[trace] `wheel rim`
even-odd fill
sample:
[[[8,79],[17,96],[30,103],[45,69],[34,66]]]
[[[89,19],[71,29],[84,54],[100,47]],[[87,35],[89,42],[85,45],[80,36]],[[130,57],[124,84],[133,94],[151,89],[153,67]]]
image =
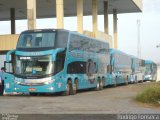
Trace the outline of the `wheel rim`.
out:
[[[73,90],[76,91],[77,89],[77,87],[76,82],[73,86]]]
[[[103,89],[103,79],[102,81],[101,79],[100,84],[101,89]]]
[[[66,91],[69,92],[69,82],[66,87]]]
[[[100,85],[98,81],[97,84],[97,89],[99,89]]]

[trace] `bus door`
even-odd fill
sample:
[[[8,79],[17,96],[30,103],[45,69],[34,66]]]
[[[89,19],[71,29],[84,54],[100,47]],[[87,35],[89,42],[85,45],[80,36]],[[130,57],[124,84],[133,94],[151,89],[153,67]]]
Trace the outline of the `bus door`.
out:
[[[5,76],[4,85],[4,89],[6,93],[14,92],[14,77],[15,79],[14,74],[14,70],[13,66],[15,57],[14,51],[11,51],[7,53],[6,60],[4,63],[5,71]]]

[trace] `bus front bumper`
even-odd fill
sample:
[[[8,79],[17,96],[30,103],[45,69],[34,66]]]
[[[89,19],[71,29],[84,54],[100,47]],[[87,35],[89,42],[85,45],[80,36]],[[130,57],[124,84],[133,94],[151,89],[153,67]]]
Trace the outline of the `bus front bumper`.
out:
[[[40,86],[28,86],[17,84],[15,84],[14,88],[14,92],[21,93],[53,93],[63,91],[65,91],[65,89],[63,85],[61,84],[62,85],[58,84],[60,85],[56,85],[53,83],[49,84]]]

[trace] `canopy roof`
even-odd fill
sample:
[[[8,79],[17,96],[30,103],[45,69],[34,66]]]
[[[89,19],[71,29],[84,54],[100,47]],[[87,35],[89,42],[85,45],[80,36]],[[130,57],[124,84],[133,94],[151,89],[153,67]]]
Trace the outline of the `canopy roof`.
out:
[[[16,12],[16,20],[22,19],[26,19],[27,17],[27,0],[0,0],[0,21],[9,20],[10,20],[10,8],[15,8]],[[113,9],[117,9],[118,11],[118,13],[126,13],[137,12],[141,12],[141,8],[138,3],[140,2],[135,2],[136,0],[109,0],[109,14],[112,14]],[[55,17],[56,15],[56,0],[37,0],[37,18],[46,18]],[[76,0],[64,0],[64,12],[65,16],[75,16],[77,15],[76,10]],[[92,11],[91,9],[92,1],[93,0],[84,0],[84,15],[91,15]],[[103,14],[104,8],[104,4],[103,4],[105,0],[98,0],[98,14]],[[139,0],[138,1],[142,2],[143,1]]]

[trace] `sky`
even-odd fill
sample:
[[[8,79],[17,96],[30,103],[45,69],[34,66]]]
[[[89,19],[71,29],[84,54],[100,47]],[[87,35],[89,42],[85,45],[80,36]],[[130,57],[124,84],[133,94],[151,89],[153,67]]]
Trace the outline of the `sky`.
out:
[[[137,21],[139,18],[140,22],[140,30],[141,50],[141,58],[143,59],[147,59],[152,60],[158,63],[160,63],[160,46],[159,48],[155,47],[160,44],[160,0],[143,0],[143,12],[141,13],[120,14],[118,14],[118,49],[122,51],[132,55],[137,56]],[[49,18],[47,19],[38,19],[37,22],[37,27],[38,29],[47,28],[56,28],[56,19],[54,18]],[[64,19],[64,28],[69,30],[76,31],[76,17],[68,17]],[[10,22],[8,21],[3,21],[5,22],[0,22],[0,35],[5,34],[10,34]],[[16,33],[18,34],[23,31],[27,29],[27,21],[25,20],[17,20],[16,23]],[[92,30],[92,20],[91,16],[86,16],[82,19],[84,19],[84,25],[83,23],[84,30]],[[104,23],[103,16],[101,15],[99,16],[98,17],[98,28],[100,31],[104,31]],[[112,35],[113,31],[113,22],[112,15],[109,15],[109,30],[110,28],[109,34]],[[0,63],[0,66],[2,66],[2,63]],[[1,59],[3,59],[2,56]]]

